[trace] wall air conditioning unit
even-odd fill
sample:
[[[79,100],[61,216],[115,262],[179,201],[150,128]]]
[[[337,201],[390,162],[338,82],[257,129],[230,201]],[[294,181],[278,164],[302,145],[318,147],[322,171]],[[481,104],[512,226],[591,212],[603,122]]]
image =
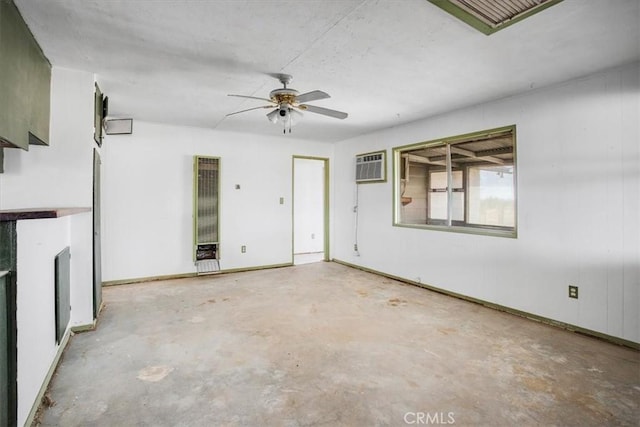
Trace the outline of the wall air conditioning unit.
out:
[[[386,181],[386,150],[381,151],[356,155],[356,183],[382,182]]]

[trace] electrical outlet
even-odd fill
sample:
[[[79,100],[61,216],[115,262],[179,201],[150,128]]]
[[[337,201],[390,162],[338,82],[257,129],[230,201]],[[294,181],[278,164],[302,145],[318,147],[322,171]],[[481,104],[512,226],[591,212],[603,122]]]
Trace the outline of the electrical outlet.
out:
[[[311,235],[311,239],[315,239],[315,235],[313,232]]]
[[[284,203],[284,197],[280,197],[279,201],[280,205],[283,205]]]
[[[569,298],[573,298],[578,299],[578,286],[570,285],[569,285],[568,290],[568,294]]]
[[[246,253],[246,247],[247,246],[243,245],[241,247],[241,253]]]
[[[354,244],[354,251],[358,251],[358,245],[356,244]]]

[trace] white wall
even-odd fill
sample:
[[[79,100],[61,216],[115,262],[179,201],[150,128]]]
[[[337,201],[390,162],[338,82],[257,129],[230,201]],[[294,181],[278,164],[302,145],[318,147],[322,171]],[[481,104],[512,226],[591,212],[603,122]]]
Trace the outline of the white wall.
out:
[[[635,342],[640,342],[640,208],[640,137],[639,132],[640,72],[638,63],[505,99],[472,107],[338,143],[335,150],[334,199],[334,258],[476,298],[546,317]],[[359,186],[359,257],[353,252],[354,220],[354,158],[355,154],[513,124],[517,125],[518,239],[392,227],[392,182]],[[579,285],[580,299],[567,298],[568,284]]]
[[[324,252],[324,187],[325,173],[323,160],[297,158],[294,162],[294,253],[298,254],[320,252]]]
[[[90,212],[59,219],[18,221],[18,422],[21,426],[27,417],[42,382],[57,350],[55,342],[53,309],[53,257],[65,247],[71,244],[71,301],[72,309],[70,326],[91,324],[93,319],[92,306],[92,217]],[[5,173],[0,174],[0,209],[75,207],[92,207],[93,147],[93,106],[94,76],[89,73],[55,67],[52,69],[51,98],[50,146],[31,146],[28,152],[16,149],[5,149]]]
[[[18,280],[17,293],[17,308],[16,313],[18,329],[17,337],[18,357],[17,383],[18,389],[18,425],[24,425],[27,418],[58,349],[56,342],[55,315],[54,259],[59,252],[69,245],[70,216],[56,219],[25,220],[17,222],[17,260],[17,276]]]
[[[133,134],[106,136],[103,145],[103,281],[162,276],[195,272],[192,249],[193,237],[192,213],[193,181],[193,155],[220,156],[220,267],[224,270],[292,262],[292,155],[331,157],[334,148],[331,144],[294,140],[295,134],[282,136],[274,129],[274,137],[226,133],[208,129],[174,126],[134,121]],[[241,245],[246,245],[246,253],[241,253]],[[284,197],[285,204],[279,205],[280,197]]]

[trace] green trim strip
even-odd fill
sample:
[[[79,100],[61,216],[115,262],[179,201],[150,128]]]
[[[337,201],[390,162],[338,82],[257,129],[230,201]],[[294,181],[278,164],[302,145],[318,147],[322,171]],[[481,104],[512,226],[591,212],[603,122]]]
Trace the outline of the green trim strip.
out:
[[[231,269],[219,270],[221,271],[202,274],[194,273],[184,273],[171,275],[153,276],[135,278],[109,281],[102,282],[103,287],[124,285],[157,281],[178,279],[208,276],[239,272],[258,270],[276,268],[288,267],[293,266],[293,262],[287,263],[246,267],[242,267]]]
[[[71,327],[71,331],[75,334],[76,333],[81,333],[89,331],[92,331],[96,329],[97,321],[95,318],[93,322],[88,324],[78,325]],[[101,309],[103,306],[103,304],[101,304]]]
[[[636,350],[640,350],[640,343],[609,335],[567,323],[497,304],[440,288],[430,285],[413,281],[405,278],[354,264],[334,258],[332,261],[342,265],[395,280],[459,299],[482,305],[489,308],[532,320],[573,332],[579,333],[600,339],[619,345],[629,347]]]
[[[106,281],[105,280],[102,284],[103,287],[123,285],[155,281],[168,280],[195,277],[197,276],[197,273],[184,273],[180,274],[155,276],[142,277],[118,280]]]
[[[283,263],[281,264],[277,264],[267,265],[248,267],[243,267],[231,269],[222,270],[217,273],[213,273],[210,275],[219,274],[225,274],[242,272],[260,270],[289,267],[293,266],[293,263]]]
[[[508,27],[540,12],[564,0],[551,0],[540,5],[511,19],[499,24],[494,27],[486,23],[458,5],[452,3],[448,0],[426,0],[445,11],[486,35],[490,35],[498,31]]]
[[[42,404],[42,400],[45,394],[53,375],[56,370],[63,353],[69,341],[71,333],[71,329],[67,329],[67,330],[61,341],[54,358],[45,378],[33,403],[31,409],[24,425],[29,426],[33,425],[34,421],[39,409]]]

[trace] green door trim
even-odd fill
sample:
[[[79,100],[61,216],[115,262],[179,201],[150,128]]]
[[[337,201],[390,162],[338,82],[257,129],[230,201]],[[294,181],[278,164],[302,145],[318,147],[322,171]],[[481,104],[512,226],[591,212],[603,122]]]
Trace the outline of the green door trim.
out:
[[[295,178],[295,159],[308,160],[316,160],[324,162],[324,179],[323,202],[324,233],[324,261],[330,261],[330,223],[329,219],[330,215],[330,159],[325,157],[321,157],[297,155],[292,155],[292,185],[291,190],[292,200],[291,204],[292,220],[292,254],[291,263],[294,264],[294,229],[295,223],[294,200]]]

